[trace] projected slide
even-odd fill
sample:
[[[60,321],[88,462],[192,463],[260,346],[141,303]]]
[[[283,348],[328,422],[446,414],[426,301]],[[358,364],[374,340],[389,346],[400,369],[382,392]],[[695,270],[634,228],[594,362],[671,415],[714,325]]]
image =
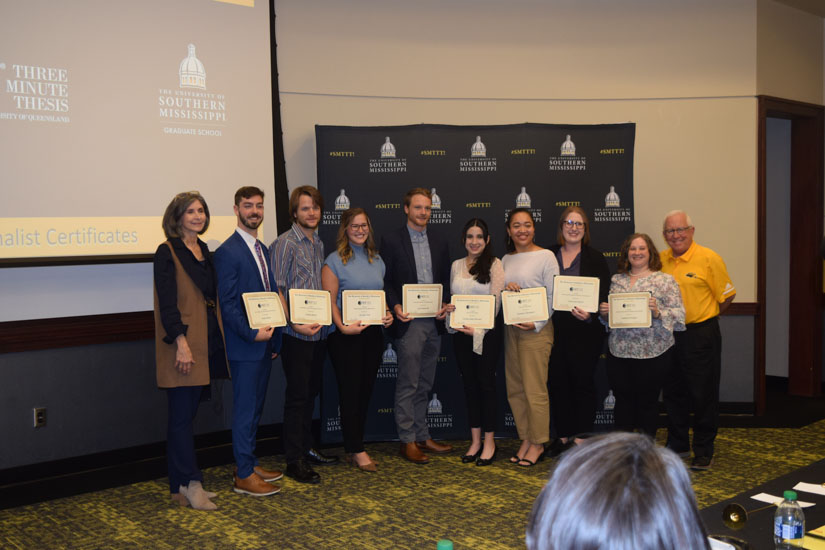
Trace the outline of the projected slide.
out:
[[[159,222],[167,204],[178,191],[200,190],[208,203],[213,219],[205,239],[213,249],[233,231],[236,222],[232,211],[234,190],[245,184],[265,189],[267,214],[264,232],[267,241],[275,236],[269,24],[268,0],[142,0],[127,2],[107,0],[0,0],[0,172],[3,178],[0,205],[0,260],[141,254],[152,253],[164,238]]]

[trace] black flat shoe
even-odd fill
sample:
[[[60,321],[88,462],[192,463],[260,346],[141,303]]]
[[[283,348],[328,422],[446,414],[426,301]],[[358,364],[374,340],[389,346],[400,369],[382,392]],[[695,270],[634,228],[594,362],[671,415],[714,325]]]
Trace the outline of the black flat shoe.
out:
[[[305,454],[305,459],[308,463],[316,465],[324,465],[338,463],[339,461],[339,457],[334,455],[332,456],[323,454],[319,451],[313,448],[312,448]]]
[[[465,464],[475,462],[479,457],[481,453],[481,449],[477,453],[470,455],[472,454],[466,454],[461,457],[461,462]]]
[[[492,464],[495,460],[496,459],[497,449],[496,449],[491,457],[487,459],[484,459],[479,456],[476,461],[476,466],[488,466]]]

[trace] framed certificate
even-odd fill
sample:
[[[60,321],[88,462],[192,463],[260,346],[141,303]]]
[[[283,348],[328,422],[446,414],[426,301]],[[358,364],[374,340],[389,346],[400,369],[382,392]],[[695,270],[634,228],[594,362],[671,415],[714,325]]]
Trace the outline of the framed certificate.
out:
[[[402,288],[402,310],[408,314],[415,318],[421,318],[436,317],[441,308],[442,300],[442,285],[438,284],[405,284]]]
[[[624,293],[610,294],[608,297],[609,308],[608,325],[611,329],[616,328],[647,328],[651,326],[651,321],[652,317],[649,305],[649,300],[651,296],[651,292],[640,292],[636,293]]]
[[[596,277],[562,276],[554,276],[553,303],[553,309],[560,311],[571,311],[575,306],[585,311],[593,313],[598,311],[598,301],[600,281]]]
[[[344,290],[342,293],[342,310],[343,324],[348,325],[353,324],[359,321],[363,324],[370,325],[384,325],[382,320],[386,311],[386,305],[385,294],[383,290]]]
[[[491,295],[452,295],[451,304],[455,305],[456,310],[450,313],[450,328],[460,328],[464,326],[482,329],[491,329],[494,327],[495,315],[495,296]]]
[[[278,327],[282,327],[286,325],[286,319],[279,294],[275,292],[249,292],[241,294],[249,323],[250,328],[255,329],[263,328],[269,326]]]
[[[549,319],[549,313],[547,301],[546,287],[531,288],[523,289],[517,292],[509,291],[502,291],[502,307],[505,324],[510,325],[518,323],[523,323],[541,321],[545,321]]]
[[[313,324],[330,325],[332,322],[331,317],[330,294],[327,290],[289,289],[289,301],[290,319],[292,323],[303,324]]]

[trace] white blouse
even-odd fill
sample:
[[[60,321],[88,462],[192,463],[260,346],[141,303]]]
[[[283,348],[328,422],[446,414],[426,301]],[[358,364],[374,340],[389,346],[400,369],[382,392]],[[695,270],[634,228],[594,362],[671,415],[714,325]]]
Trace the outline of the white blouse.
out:
[[[495,257],[490,269],[490,282],[481,285],[469,272],[466,262],[466,258],[462,258],[453,262],[451,269],[450,285],[451,295],[494,295],[496,299],[495,313],[497,316],[501,306],[501,298],[500,293],[504,286],[504,272],[502,262]],[[483,350],[483,339],[488,329],[475,329],[473,335],[473,352],[481,356]],[[448,332],[453,333],[458,332],[450,327],[450,320],[448,315],[446,322]]]

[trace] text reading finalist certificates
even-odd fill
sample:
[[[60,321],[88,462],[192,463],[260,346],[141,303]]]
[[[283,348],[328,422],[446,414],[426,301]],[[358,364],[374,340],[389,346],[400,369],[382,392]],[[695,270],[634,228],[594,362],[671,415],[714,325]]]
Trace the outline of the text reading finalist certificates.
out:
[[[290,321],[295,324],[314,324],[329,325],[333,322],[331,318],[330,293],[325,290],[293,289],[288,290],[289,298]]]
[[[540,287],[522,289],[519,291],[502,291],[501,295],[502,299],[502,307],[505,324],[509,325],[532,322],[545,321],[549,319],[546,288]]]
[[[578,307],[584,311],[593,313],[598,311],[598,297],[600,280],[595,277],[569,276],[559,276],[554,277],[553,309],[560,311],[571,311],[574,307]]]
[[[491,295],[452,295],[451,304],[455,306],[455,311],[451,312],[450,317],[450,328],[456,328],[469,327],[481,329],[491,329],[494,327],[495,309],[495,296]]]
[[[383,290],[344,290],[341,297],[343,322],[346,325],[354,324],[360,321],[363,325],[383,325],[382,317],[384,317],[386,310],[385,294]]]
[[[608,325],[611,329],[618,328],[649,328],[651,325],[651,313],[649,305],[649,300],[651,296],[651,292],[640,292],[636,293],[624,293],[610,294],[608,297],[609,311],[608,320]]]
[[[404,284],[402,287],[402,310],[406,313],[414,318],[428,318],[436,317],[441,308],[442,298],[442,284]]]
[[[286,325],[286,320],[279,294],[275,292],[249,292],[241,294],[244,303],[250,328],[254,329],[258,329],[270,326],[275,327],[282,327]]]

